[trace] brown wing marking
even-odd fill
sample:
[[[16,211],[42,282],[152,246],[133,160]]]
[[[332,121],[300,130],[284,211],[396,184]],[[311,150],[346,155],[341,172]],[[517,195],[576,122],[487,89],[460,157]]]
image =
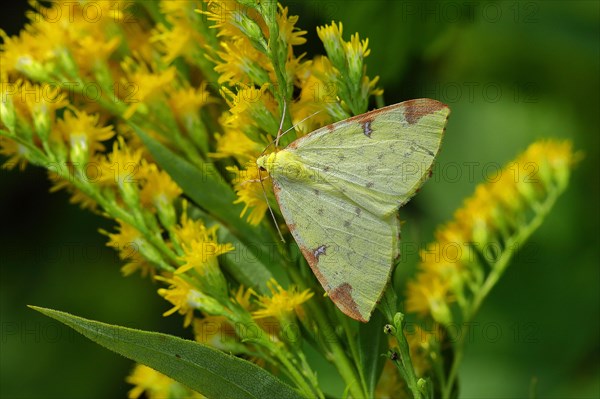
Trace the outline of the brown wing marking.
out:
[[[435,112],[447,106],[439,102],[434,100],[426,99],[417,99],[404,102],[404,115],[407,122],[412,125],[416,123],[424,116]]]
[[[352,296],[352,292],[353,288],[349,283],[344,283],[332,290],[329,295],[334,302],[343,313],[356,320],[367,323],[367,321],[360,313],[357,305]]]

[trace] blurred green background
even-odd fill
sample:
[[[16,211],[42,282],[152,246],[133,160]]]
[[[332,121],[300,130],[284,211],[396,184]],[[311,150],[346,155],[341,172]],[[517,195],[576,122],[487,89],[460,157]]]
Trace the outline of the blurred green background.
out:
[[[513,263],[477,316],[460,374],[461,398],[526,398],[532,379],[536,379],[539,398],[600,398],[599,360],[600,356],[600,275],[598,263],[599,241],[600,1],[421,2],[413,1],[283,1],[300,20],[298,26],[307,31],[308,43],[299,49],[311,55],[324,52],[314,28],[334,20],[343,22],[346,39],[353,31],[370,40],[369,75],[380,75],[386,104],[413,98],[432,97],[450,105],[452,113],[441,155],[433,179],[403,211],[406,269],[413,267],[417,255],[412,247],[431,242],[435,226],[444,222],[483,179],[539,138],[569,138],[585,156],[574,172],[570,188]],[[49,194],[44,171],[29,168],[24,172],[0,171],[2,227],[0,234],[0,398],[103,398],[124,397],[129,387],[124,381],[132,362],[104,349],[25,307],[28,303],[58,309],[101,321],[190,337],[179,317],[163,318],[160,314],[170,306],[156,295],[157,286],[138,277],[122,278],[119,271],[120,263],[97,229],[111,229],[111,222],[69,205],[65,193]],[[3,6],[0,27],[14,35],[23,24],[26,3]]]

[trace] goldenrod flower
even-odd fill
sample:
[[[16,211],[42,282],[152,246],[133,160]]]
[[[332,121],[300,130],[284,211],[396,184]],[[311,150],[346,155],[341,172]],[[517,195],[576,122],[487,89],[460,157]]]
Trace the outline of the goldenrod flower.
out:
[[[169,283],[169,288],[159,288],[158,293],[175,306],[162,314],[166,317],[177,312],[184,316],[184,327],[189,326],[192,321],[195,309],[203,310],[209,314],[218,315],[223,315],[228,312],[214,299],[197,290],[197,289],[181,277],[175,275],[171,277],[156,276],[155,279]]]
[[[7,138],[3,136],[0,136],[0,154],[9,158],[3,163],[2,168],[10,170],[18,166],[19,170],[23,171],[26,167],[28,163],[28,155],[30,150],[25,146]]]
[[[264,147],[261,148],[261,144],[254,142],[245,134],[241,130],[235,129],[227,129],[223,135],[217,134],[215,135],[216,143],[216,152],[210,154],[211,157],[216,158],[221,158],[234,157],[240,162],[245,164],[253,159],[256,159],[258,155]]]
[[[132,226],[117,219],[119,225],[116,229],[118,233],[109,233],[103,230],[100,231],[110,238],[106,245],[113,248],[119,252],[119,258],[128,262],[120,269],[124,276],[128,276],[139,270],[143,278],[147,275],[154,276],[156,270],[146,260],[144,256],[147,252],[148,243],[140,232]]]
[[[237,129],[244,132],[252,141],[260,142],[263,138],[265,132],[274,135],[277,133],[279,126],[279,119],[274,116],[277,111],[277,104],[271,94],[267,91],[269,87],[266,83],[260,89],[249,86],[241,85],[235,94],[226,88],[221,91],[223,96],[230,108],[229,112],[223,120],[223,124],[226,129]]]
[[[198,113],[199,110],[205,105],[215,101],[210,95],[206,83],[197,88],[186,87],[170,90],[168,101],[174,114],[178,117],[181,122],[185,124],[187,118]]]
[[[312,297],[313,294],[308,288],[300,293],[296,287],[292,287],[287,290],[283,289],[273,278],[268,282],[268,286],[271,292],[271,296],[258,296],[258,304],[262,309],[253,312],[253,318],[258,319],[269,317],[273,317],[281,321],[287,321],[292,314],[297,313],[301,311],[301,305]]]
[[[254,293],[253,289],[246,289],[242,286],[239,286],[232,299],[236,303],[240,305],[243,309],[250,310],[251,306],[251,298]]]
[[[329,59],[335,70],[329,73],[328,80],[336,82],[337,95],[346,107],[355,115],[365,112],[368,105],[368,99],[370,95],[382,95],[382,90],[376,88],[378,77],[371,79],[367,78],[364,60],[370,53],[368,46],[368,40],[361,41],[357,33],[352,35],[350,42],[344,41],[342,37],[343,28],[341,23],[337,25],[333,21],[332,24],[317,28],[317,32],[324,45]]]
[[[99,115],[90,115],[83,111],[73,110],[71,111],[65,111],[62,118],[57,120],[55,130],[53,130],[53,134],[68,143],[70,150],[70,161],[81,164],[87,162],[91,156],[100,151],[104,151],[105,147],[101,142],[109,139],[113,137],[115,133],[112,126],[99,126]]]
[[[448,304],[453,300],[450,291],[450,284],[435,273],[419,273],[416,280],[409,282],[407,286],[407,293],[406,308],[407,312],[417,313],[423,316],[431,314],[436,321],[442,324],[448,324],[451,320],[451,316]]]
[[[179,243],[182,247],[187,257],[189,254],[189,265],[185,265],[178,269],[177,273],[183,273],[196,266],[201,267],[202,265],[212,261],[218,256],[234,249],[231,243],[223,244],[217,244],[217,225],[207,228],[203,221],[199,219],[195,220],[189,218],[187,214],[187,203],[184,202],[184,209],[181,216],[179,225],[174,228],[174,232]],[[193,253],[198,249],[199,253]]]
[[[177,276],[173,276],[172,278],[167,278],[160,276],[156,276],[155,278],[170,284],[169,288],[159,288],[158,293],[175,306],[162,314],[164,317],[168,316],[176,312],[184,316],[184,327],[187,327],[191,322],[193,317],[194,307],[190,305],[190,301],[189,300],[195,290],[191,285],[181,278]]]
[[[229,322],[227,318],[223,316],[207,316],[199,319],[194,319],[193,325],[194,335],[196,341],[213,347],[229,353],[244,354],[248,352],[247,347],[243,344],[241,339],[237,335],[235,326]]]
[[[226,253],[234,250],[233,244],[229,243],[222,244],[217,242],[217,225],[207,228],[201,220],[192,220],[187,216],[186,205],[184,205],[184,210],[181,217],[180,225],[175,227],[173,230],[179,244],[183,251],[183,255],[181,256],[182,264],[175,272],[176,275],[187,273],[193,278],[197,288],[204,293],[222,301],[226,301],[228,297],[227,287],[227,283],[223,274],[220,269],[217,257]]]
[[[176,70],[173,66],[160,71],[157,67],[151,67],[142,62],[137,62],[131,58],[127,58],[121,65],[126,76],[121,80],[122,90],[117,91],[121,96],[121,100],[129,105],[123,116],[125,119],[129,119],[137,111],[142,109],[144,114],[148,112],[146,107],[151,104],[154,99],[159,98],[164,95],[165,91],[175,82]]]
[[[125,187],[138,189],[140,168],[139,168],[143,153],[141,149],[131,149],[125,141],[120,135],[113,145],[113,151],[107,155],[105,159],[101,160],[99,165],[101,172],[98,181],[100,183],[117,186],[121,188]]]
[[[194,35],[194,31],[187,26],[175,24],[168,28],[164,24],[159,24],[151,37],[150,41],[159,44],[158,47],[160,51],[164,54],[162,59],[165,64],[170,64],[178,57],[184,55],[188,55],[190,50],[194,45],[194,38],[198,38],[199,35]],[[174,1],[169,1],[161,3],[181,3],[185,4],[185,2]],[[187,58],[191,58],[189,55]]]
[[[308,31],[301,30],[295,26],[299,18],[298,16],[288,16],[288,8],[278,3],[279,13],[277,13],[277,20],[279,28],[279,33],[282,40],[290,46],[288,50],[291,53],[291,47],[306,43],[306,38],[303,37]]]
[[[182,194],[182,190],[164,170],[160,170],[156,164],[142,161],[139,172],[140,178],[142,182],[142,188],[140,194],[140,198],[144,206],[150,209],[161,209],[170,208],[174,199],[178,197]]]
[[[17,122],[21,128],[18,133],[29,141],[34,131],[45,142],[54,126],[57,112],[68,105],[67,97],[56,85],[42,84],[35,84],[28,81],[18,80],[16,83],[2,82],[2,99],[5,108],[9,105],[14,108],[15,117]],[[10,104],[6,103],[10,100]]]
[[[46,8],[36,1],[31,1],[33,7],[41,12],[26,13],[30,21],[17,37],[9,38],[2,31],[0,34],[4,40],[1,64],[10,74],[21,73],[33,79],[46,80],[61,70],[62,74],[70,77],[90,75],[97,61],[106,61],[121,41],[118,37],[111,37],[106,33],[108,25],[115,24],[122,18],[128,3],[123,1],[104,1],[94,4],[95,17],[88,15],[90,7],[76,2],[60,1],[53,2]]]
[[[321,27],[317,27],[317,33],[324,45],[329,58],[335,66],[344,65],[346,61],[345,56],[345,43],[342,38],[343,26],[340,21],[339,25],[332,21],[331,25],[326,25]]]
[[[219,78],[218,83],[222,84],[228,82],[246,84],[254,84],[261,86],[269,82],[272,74],[272,67],[269,66],[268,59],[265,54],[255,49],[245,38],[237,37],[230,41],[221,43],[222,50],[217,52],[219,58],[216,62],[215,71],[219,73]]]
[[[184,250],[183,260],[184,264],[175,272],[178,274],[186,272],[193,269],[202,274],[207,273],[207,268],[211,268],[212,266],[216,266],[216,257],[234,250],[233,245],[229,243],[223,244],[217,243],[216,233],[217,225],[209,229],[204,228],[198,232],[199,234],[193,241],[181,243]]]
[[[172,397],[184,397],[188,399],[204,399],[204,396],[184,386],[178,382],[151,368],[141,364],[137,364],[131,373],[126,379],[126,382],[135,386],[128,393],[128,399],[137,399],[144,393],[148,399],[164,399]]]
[[[263,179],[265,174],[260,173],[255,161],[247,162],[246,169],[241,170],[236,167],[228,167],[227,170],[235,175],[232,182],[238,198],[234,203],[242,203],[245,205],[239,217],[244,217],[248,211],[247,222],[253,225],[258,225],[262,220],[269,205],[265,201],[264,197],[265,195],[263,190],[270,190],[270,184],[260,183],[260,179]]]

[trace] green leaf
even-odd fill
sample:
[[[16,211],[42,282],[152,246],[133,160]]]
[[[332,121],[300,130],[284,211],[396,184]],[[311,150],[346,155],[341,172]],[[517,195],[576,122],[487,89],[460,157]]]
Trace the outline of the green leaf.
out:
[[[93,341],[134,361],[144,364],[176,380],[194,390],[210,398],[302,398],[295,390],[266,371],[249,362],[227,354],[196,342],[160,333],[144,331],[111,325],[78,317],[64,312],[33,306],[28,306],[69,326]]]
[[[360,323],[359,330],[359,355],[368,391],[368,397],[373,397],[376,386],[382,372],[386,357],[381,355],[386,353],[388,346],[388,340],[383,331],[384,323],[384,319],[380,311],[375,311],[367,324]]]
[[[157,162],[195,203],[207,212],[243,244],[260,262],[255,264],[256,270],[254,281],[255,285],[264,285],[266,281],[258,281],[266,276],[263,269],[268,268],[282,262],[278,251],[274,249],[275,245],[269,246],[273,239],[262,226],[252,226],[245,222],[240,216],[243,206],[233,203],[237,198],[231,187],[225,182],[212,163],[204,163],[201,169],[175,153],[143,131],[140,127],[130,122],[131,127],[135,130]],[[252,266],[246,265],[246,273],[252,272]]]
[[[220,260],[225,270],[231,274],[238,282],[246,287],[251,287],[259,293],[265,294],[269,292],[266,282],[273,277],[271,271],[265,267],[249,248],[225,229],[217,230],[219,242],[227,242],[232,243],[235,249],[220,256]]]

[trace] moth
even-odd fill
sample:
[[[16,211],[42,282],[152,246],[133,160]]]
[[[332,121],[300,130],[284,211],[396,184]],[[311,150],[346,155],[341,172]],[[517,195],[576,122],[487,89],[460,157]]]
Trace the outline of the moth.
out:
[[[311,269],[330,298],[343,313],[356,320],[367,322],[388,284],[394,264],[399,259],[400,227],[398,209],[409,201],[431,174],[431,168],[440,148],[450,110],[446,105],[431,99],[415,99],[378,109],[322,127],[294,141],[284,149],[257,158],[257,166],[270,174],[276,199],[289,229]]]

